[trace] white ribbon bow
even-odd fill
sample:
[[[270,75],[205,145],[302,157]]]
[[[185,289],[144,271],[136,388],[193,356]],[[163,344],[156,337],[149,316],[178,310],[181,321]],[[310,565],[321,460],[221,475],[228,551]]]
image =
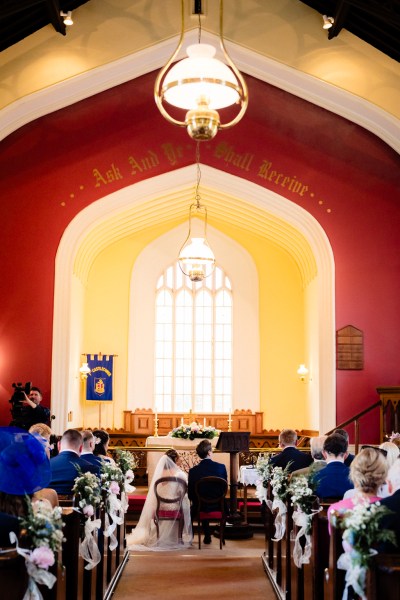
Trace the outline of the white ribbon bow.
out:
[[[101,560],[101,555],[94,537],[94,531],[101,528],[101,519],[93,519],[90,517],[86,517],[84,532],[85,534],[84,540],[80,542],[79,552],[80,556],[88,563],[85,567],[86,570],[92,570]]]
[[[293,512],[293,522],[299,529],[295,537],[295,541],[293,551],[293,559],[296,567],[301,568],[302,564],[309,564],[311,553],[311,541],[309,533],[307,533],[312,514],[307,514],[298,509]],[[303,535],[305,538],[305,545],[303,550],[300,539]]]
[[[274,497],[271,507],[271,509],[273,512],[276,508],[278,511],[275,517],[274,526],[275,524],[275,536],[272,541],[277,541],[282,540],[285,534],[286,528],[286,518],[287,509],[285,503],[278,497]]]
[[[357,553],[353,550],[350,552],[344,552],[339,558],[337,562],[337,567],[346,571],[345,581],[346,585],[343,593],[342,600],[348,600],[348,588],[351,586],[356,594],[360,596],[362,600],[366,600],[365,589],[367,568],[363,566],[356,560]],[[371,549],[369,554],[373,555],[377,553],[376,551]]]
[[[123,518],[121,515],[122,510],[121,501],[118,499],[116,494],[109,492],[108,499],[108,512],[105,516],[105,524],[104,537],[110,537],[110,545],[109,543],[110,550],[114,550],[117,546],[118,542],[114,534],[117,525],[121,525],[123,522]]]
[[[262,484],[264,483],[260,480],[256,482],[256,491],[255,493],[256,497],[260,500],[261,504],[263,501],[267,503],[268,506],[267,497],[267,488]]]
[[[28,587],[25,593],[23,600],[43,600],[43,597],[37,585],[38,584],[46,585],[50,589],[52,588],[57,578],[50,572],[45,569],[37,567],[30,559],[32,552],[31,550],[19,548],[18,543],[18,539],[15,532],[10,532],[9,536],[11,544],[16,544],[16,549],[17,553],[24,557],[27,570],[29,577]]]

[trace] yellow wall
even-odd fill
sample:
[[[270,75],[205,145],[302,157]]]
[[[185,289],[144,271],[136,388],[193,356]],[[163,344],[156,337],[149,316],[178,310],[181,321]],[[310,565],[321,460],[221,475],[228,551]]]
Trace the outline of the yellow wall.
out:
[[[305,362],[304,293],[300,272],[291,256],[270,241],[221,222],[212,222],[211,224],[242,245],[252,256],[258,270],[260,297],[260,367],[261,379],[260,410],[264,412],[264,429],[278,429],[284,426],[309,428],[309,416],[306,412],[306,401],[307,387],[300,383],[296,371],[299,363]],[[180,222],[175,221],[143,231],[136,235],[125,238],[109,246],[96,257],[90,271],[86,287],[84,326],[84,351],[117,354],[115,370],[115,398],[114,407],[103,408],[101,426],[122,426],[122,412],[125,408],[127,385],[127,359],[129,320],[128,312],[131,274],[134,263],[138,255],[146,245]],[[99,413],[97,405],[84,402],[84,426],[99,426]],[[218,259],[223,265],[223,256]],[[247,408],[243,405],[233,408]]]

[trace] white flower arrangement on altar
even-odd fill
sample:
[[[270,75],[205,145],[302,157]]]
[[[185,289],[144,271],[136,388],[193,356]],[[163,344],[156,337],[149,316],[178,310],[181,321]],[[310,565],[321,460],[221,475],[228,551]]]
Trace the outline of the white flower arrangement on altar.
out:
[[[220,432],[221,431],[211,426],[201,426],[195,421],[188,425],[182,424],[178,427],[173,429],[170,435],[175,438],[188,439],[192,440],[196,438],[211,439],[219,436]]]
[[[396,544],[395,532],[381,528],[381,519],[390,512],[378,502],[374,503],[364,502],[355,505],[353,509],[347,511],[339,518],[333,516],[332,521],[335,527],[343,529],[343,547],[345,551],[338,559],[337,567],[346,570],[346,587],[342,598],[347,598],[348,589],[351,585],[355,593],[365,600],[366,573],[370,559],[376,552],[374,546],[385,541]]]
[[[55,554],[60,551],[64,539],[62,530],[63,526],[61,509],[57,507],[53,508],[47,500],[32,502],[27,498],[28,513],[26,517],[20,517],[21,526],[20,539],[27,548],[18,548],[17,537],[12,531],[10,535],[10,541],[17,544],[17,552],[24,556],[29,577],[28,587],[23,600],[32,598],[43,599],[37,584],[44,584],[51,590],[57,578],[47,570],[55,564]]]

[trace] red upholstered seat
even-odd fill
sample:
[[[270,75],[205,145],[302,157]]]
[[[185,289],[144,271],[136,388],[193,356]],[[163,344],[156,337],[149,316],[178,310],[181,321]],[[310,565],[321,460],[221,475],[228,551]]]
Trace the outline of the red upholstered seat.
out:
[[[223,515],[224,514],[220,511],[206,512],[202,512],[201,510],[200,515],[200,519],[203,520],[218,520],[222,519]]]
[[[179,511],[177,511],[159,510],[158,513],[158,517],[161,519],[179,519],[182,517],[182,513]]]
[[[128,497],[128,501],[129,505],[128,512],[138,512],[142,510],[144,503],[146,499],[146,495],[139,495],[129,494]]]
[[[256,507],[261,508],[261,503],[258,501],[248,501],[247,504],[248,507]],[[244,507],[244,502],[242,501],[241,500],[238,504],[238,506],[239,510]]]

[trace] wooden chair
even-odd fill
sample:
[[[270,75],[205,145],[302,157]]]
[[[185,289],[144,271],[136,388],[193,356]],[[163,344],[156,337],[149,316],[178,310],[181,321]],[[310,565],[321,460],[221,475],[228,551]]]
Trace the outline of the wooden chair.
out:
[[[226,522],[226,511],[225,500],[228,488],[228,482],[223,478],[212,476],[208,476],[197,481],[195,485],[195,491],[197,498],[197,511],[198,531],[199,549],[201,549],[201,521],[211,521],[217,523],[219,526],[220,550],[225,543],[224,535]]]
[[[157,505],[154,517],[154,521],[157,533],[157,539],[159,539],[159,530],[160,522],[165,521],[176,521],[178,524],[178,541],[182,542],[182,537],[184,525],[184,517],[182,508],[182,504],[184,497],[187,492],[187,485],[184,480],[176,477],[162,477],[155,482],[154,489],[157,501]],[[163,486],[166,486],[165,490],[163,492]],[[171,489],[173,490],[171,494]]]

